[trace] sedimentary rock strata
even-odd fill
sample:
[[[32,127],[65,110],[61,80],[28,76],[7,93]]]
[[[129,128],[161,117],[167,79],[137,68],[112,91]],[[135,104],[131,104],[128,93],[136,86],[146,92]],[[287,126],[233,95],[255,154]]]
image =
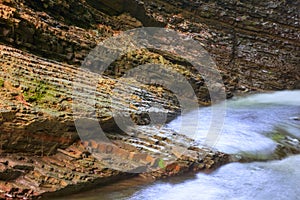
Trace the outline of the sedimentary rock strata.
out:
[[[180,109],[172,97],[166,94],[159,96],[159,92],[153,93],[147,89],[149,86],[139,84],[133,80],[129,79],[120,83],[115,79],[106,78],[94,73],[68,65],[64,65],[46,60],[9,47],[1,46],[1,79],[3,83],[1,87],[1,115],[2,121],[0,126],[2,131],[1,140],[2,149],[14,151],[18,150],[32,152],[41,148],[39,144],[41,139],[45,140],[43,152],[47,154],[63,145],[70,145],[78,137],[75,129],[74,120],[83,117],[87,119],[98,120],[105,131],[116,130],[117,126],[113,121],[113,114],[125,112],[130,113],[135,121],[139,120],[139,115],[147,112],[151,106],[160,105],[157,112],[165,113],[168,118],[172,119]],[[72,99],[76,99],[76,103],[73,103]],[[47,145],[48,142],[52,144]]]
[[[206,83],[189,62],[176,55],[156,49],[140,49],[121,56],[112,63],[102,75],[80,67],[88,54],[101,42],[126,30],[145,26],[164,27],[174,29],[189,38],[195,39],[213,58],[225,85],[227,98],[232,97],[233,93],[240,92],[299,88],[300,71],[299,66],[299,1],[237,1],[233,0],[189,1],[146,1],[124,0],[112,1],[78,0],[36,0],[3,0],[0,4],[0,133],[0,198],[34,198],[41,195],[64,194],[86,188],[91,185],[107,183],[125,177],[133,176],[133,172],[142,173],[144,177],[161,178],[192,170],[204,170],[209,171],[231,160],[230,156],[204,148],[195,147],[194,141],[171,130],[161,127],[164,123],[174,118],[180,111],[180,104],[176,96],[155,77],[160,74],[166,74],[166,79],[180,79],[164,71],[150,71],[147,79],[135,75],[123,77],[127,72],[139,66],[150,63],[170,66],[172,70],[185,77],[196,94],[198,104],[210,105],[210,98]],[[134,124],[128,127],[117,124],[117,118],[125,114]],[[98,137],[96,129],[91,128],[94,123],[100,124],[105,133]],[[82,124],[80,131],[76,130],[76,123]],[[154,115],[158,120],[150,119]]]
[[[212,55],[219,69],[223,74],[224,81],[229,91],[233,92],[237,90],[266,90],[292,88],[296,85],[295,81],[299,79],[299,15],[298,11],[300,6],[298,2],[282,1],[253,1],[249,2],[239,1],[210,1],[206,2],[178,1],[153,1],[149,2],[128,0],[121,0],[116,2],[102,1],[17,1],[5,1],[2,5],[1,30],[1,41],[7,44],[21,47],[38,54],[58,60],[79,64],[91,50],[102,40],[122,30],[151,25],[150,21],[161,22],[160,27],[168,27],[185,33],[201,43],[206,50]]]
[[[201,149],[194,146],[194,141],[171,130],[163,128],[161,122],[152,124],[148,126],[128,126],[125,131],[119,129],[113,118],[113,113],[130,113],[132,121],[138,124],[144,124],[150,112],[149,108],[157,107],[155,113],[164,113],[167,121],[175,117],[179,111],[178,103],[171,94],[151,85],[143,85],[131,79],[123,79],[120,86],[115,90],[120,81],[72,66],[51,61],[2,45],[1,50],[1,121],[0,125],[1,147],[1,171],[0,188],[2,197],[25,198],[34,198],[42,195],[61,194],[79,190],[95,184],[102,184],[138,173],[142,173],[146,176],[152,178],[164,177],[192,170],[211,170],[224,163],[229,162],[229,156],[218,152],[214,152],[206,148]],[[91,126],[95,121],[100,124],[105,133],[101,139],[94,130],[90,130]],[[74,121],[81,120],[84,125],[79,138]],[[96,110],[90,110],[93,106]]]

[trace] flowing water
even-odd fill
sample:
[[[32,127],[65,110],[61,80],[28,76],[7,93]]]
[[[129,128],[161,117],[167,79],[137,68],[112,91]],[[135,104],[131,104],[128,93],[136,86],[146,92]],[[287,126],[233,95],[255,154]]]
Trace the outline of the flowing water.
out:
[[[216,139],[214,146],[217,150],[228,153],[234,154],[243,153],[267,155],[273,152],[276,146],[275,142],[264,136],[268,133],[279,127],[285,129],[291,134],[299,136],[299,121],[295,120],[298,117],[300,117],[300,91],[284,91],[280,92],[253,95],[246,97],[239,97],[226,102],[226,114],[222,130]],[[212,107],[205,107],[173,120],[168,126],[178,131],[183,130],[182,134],[185,134],[198,141],[200,146],[204,142],[205,138],[211,133],[208,132],[212,114]],[[186,130],[191,130],[195,128],[197,127],[196,133],[188,134]],[[182,125],[182,121],[184,121],[184,125]]]
[[[67,199],[84,200],[116,200],[120,199],[135,200],[161,200],[170,199],[179,200],[183,199],[194,200],[222,200],[226,199],[239,200],[278,200],[296,200],[300,199],[300,155],[294,155],[282,160],[263,162],[241,163],[234,163],[228,164],[209,174],[200,173],[196,175],[185,175],[151,183],[147,183],[141,179],[134,179],[123,181],[91,191],[73,196]],[[244,153],[266,157],[275,150],[276,144],[265,135],[273,131],[280,130],[296,138],[300,138],[300,91],[283,91],[274,93],[253,95],[246,97],[233,99],[227,102],[226,115],[222,132],[217,136],[214,148],[221,151],[234,154],[244,154]],[[180,130],[181,122],[185,120],[185,127],[192,129],[197,128],[196,134],[188,135],[198,141],[199,145],[203,145],[210,124],[212,108],[206,107],[192,112],[171,122],[168,126],[176,130]]]

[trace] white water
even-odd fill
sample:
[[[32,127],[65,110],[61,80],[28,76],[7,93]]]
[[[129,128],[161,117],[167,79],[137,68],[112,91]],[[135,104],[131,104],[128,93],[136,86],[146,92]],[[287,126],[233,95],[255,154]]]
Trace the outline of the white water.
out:
[[[222,130],[215,139],[214,147],[218,150],[228,153],[245,153],[267,155],[274,151],[276,144],[270,139],[263,135],[274,130],[274,126],[280,126],[295,134],[299,133],[299,124],[292,117],[300,117],[300,91],[284,91],[282,92],[278,92],[266,94],[259,94],[241,98],[234,99],[227,102],[227,112]],[[182,130],[190,130],[197,129],[196,134],[191,135],[187,132],[183,132],[181,133],[193,138],[198,141],[200,145],[204,143],[208,133],[209,127],[215,125],[210,123],[211,119],[212,107],[208,107],[206,108],[201,108],[175,120],[170,123],[169,127],[178,131]],[[183,120],[184,117],[184,125],[180,124]]]
[[[300,200],[300,156],[293,156],[281,161],[275,161],[264,163],[252,163],[246,164],[234,163],[224,166],[212,174],[205,174],[199,173],[196,178],[192,180],[188,180],[175,184],[162,182],[158,182],[139,191],[132,196],[129,200],[150,200],[154,199],[159,200],[231,200]]]
[[[136,200],[140,199],[147,200],[164,200],[169,199],[180,200],[184,199],[193,200],[300,200],[300,155],[295,155],[280,161],[273,161],[261,163],[257,162],[245,164],[237,163],[228,164],[211,174],[198,174],[196,178],[192,180],[188,180],[175,184],[163,182],[158,182],[139,191],[132,196],[129,200]],[[219,150],[231,153],[238,153],[245,152],[249,153],[266,154],[273,151],[276,143],[264,136],[264,134],[273,130],[278,127],[296,136],[300,136],[300,122],[293,119],[300,117],[300,91],[285,91],[267,94],[262,94],[254,95],[229,101],[227,109],[227,114],[222,132],[216,142],[215,147]],[[200,144],[204,141],[208,129],[210,117],[210,108],[200,108],[200,121],[203,122],[196,135],[191,136],[198,140]],[[190,122],[189,127],[192,128],[196,126],[195,116],[198,116],[196,110],[183,117],[188,118]],[[181,117],[177,118],[169,126],[180,131],[180,125]]]
[[[134,180],[138,183],[134,183],[130,180],[124,181],[92,191],[66,198],[61,198],[60,200],[70,199],[75,200],[300,200],[300,155],[296,155],[280,161],[263,162],[257,162],[245,164],[237,163],[232,163],[224,166],[211,174],[198,173],[194,178],[190,175],[179,177],[175,177],[168,179],[155,182],[149,185],[145,185],[145,183]]]
[[[171,178],[164,181],[158,181],[148,185],[133,184],[129,181],[119,183],[77,196],[73,196],[72,199],[83,200],[118,200],[122,199],[133,200],[300,200],[300,155],[296,155],[287,158],[280,161],[256,162],[246,164],[238,163],[232,163],[224,166],[211,174],[198,173],[194,178],[189,175]],[[300,136],[300,121],[294,120],[294,118],[300,117],[300,91],[285,91],[268,94],[259,94],[232,100],[228,102],[227,113],[224,125],[223,130],[215,144],[215,148],[230,153],[238,153],[245,152],[255,154],[267,154],[273,151],[275,147],[275,143],[263,135],[278,127],[298,137]],[[200,144],[204,141],[210,122],[211,108],[200,108],[200,119],[197,111],[192,112],[183,117],[188,119],[188,128],[197,128],[197,134],[190,136],[198,140]],[[170,123],[169,126],[175,129],[180,129],[181,116],[179,118]],[[200,127],[195,125],[198,120],[200,121]]]

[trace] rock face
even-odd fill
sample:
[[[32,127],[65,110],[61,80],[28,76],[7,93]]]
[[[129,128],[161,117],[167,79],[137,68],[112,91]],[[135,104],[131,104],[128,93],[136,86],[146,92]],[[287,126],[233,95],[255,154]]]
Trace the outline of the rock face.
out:
[[[0,198],[28,198],[51,194],[55,192],[67,193],[85,188],[90,184],[102,184],[121,178],[132,176],[132,172],[144,172],[144,176],[156,178],[169,176],[192,170],[211,170],[231,160],[230,156],[204,148],[195,147],[192,140],[173,131],[160,127],[159,120],[153,124],[150,120],[151,110],[155,110],[155,114],[163,114],[168,122],[180,113],[180,105],[174,94],[158,84],[145,84],[131,78],[121,79],[127,71],[137,66],[149,63],[168,65],[187,78],[197,96],[198,103],[208,105],[210,101],[208,90],[202,76],[196,73],[190,63],[168,52],[164,52],[154,49],[141,49],[122,56],[109,66],[103,76],[79,67],[90,51],[105,39],[118,34],[122,31],[145,26],[165,27],[173,29],[197,40],[213,56],[224,82],[228,99],[236,92],[299,88],[300,28],[299,15],[300,3],[296,1],[244,1],[232,0],[186,1],[168,0],[164,1],[106,0],[3,0],[0,4],[0,64],[0,191]],[[87,135],[97,134],[87,127],[94,122],[99,123],[106,133],[105,140],[97,140],[90,138],[81,141],[75,127],[75,123],[80,120],[87,126],[82,131]],[[115,115],[127,113],[137,126],[127,127],[125,131],[117,126]],[[158,74],[163,73],[159,71],[149,74],[149,78]]]
[[[161,113],[165,113],[168,121],[176,116],[179,111],[179,107],[170,95],[162,92],[160,97],[157,91],[150,92],[149,86],[139,84],[129,79],[125,82],[117,82],[119,80],[102,77],[94,73],[68,65],[57,63],[40,58],[6,46],[0,46],[1,52],[1,77],[3,84],[1,87],[1,122],[0,126],[1,134],[1,145],[2,149],[8,152],[16,152],[31,153],[35,155],[42,154],[46,155],[51,154],[58,148],[64,148],[73,143],[78,137],[73,120],[84,118],[88,120],[98,120],[105,132],[118,131],[118,126],[114,123],[113,114],[125,112],[130,113],[134,121],[138,124],[143,122],[138,122],[140,116],[152,107]],[[76,106],[81,106],[77,112],[75,112],[76,108],[72,104],[72,99],[76,99]],[[75,89],[86,90],[82,92],[75,93]],[[96,109],[89,109],[96,105]],[[155,105],[162,105],[156,109]],[[75,82],[78,86],[74,86]]]
[[[102,76],[87,70],[41,58],[10,47],[0,45],[1,53],[1,97],[0,106],[1,112],[0,135],[1,139],[0,180],[0,197],[11,198],[34,198],[40,196],[50,196],[56,194],[65,194],[84,189],[93,185],[105,184],[115,180],[132,176],[137,173],[150,178],[160,178],[174,175],[189,171],[210,171],[231,160],[229,155],[194,146],[194,141],[171,130],[160,127],[160,121],[149,126],[140,126],[150,113],[149,108],[154,109],[156,113],[165,114],[167,122],[172,119],[179,113],[178,103],[171,94],[160,87],[155,87],[151,85],[144,85],[129,78],[122,81]],[[130,113],[132,119],[137,125],[124,130],[120,130],[114,119],[114,113],[125,113]],[[101,127],[105,132],[105,138],[93,137],[96,131],[89,125],[95,122],[100,123]],[[80,138],[76,130],[74,122],[82,121],[84,125]],[[88,93],[74,93],[74,84],[78,84],[76,89]],[[96,105],[95,111],[87,109]],[[89,137],[82,139],[82,132]],[[74,112],[77,108],[81,112]]]
[[[244,1],[228,0],[224,1],[212,0],[204,2],[182,1],[171,0],[167,1],[136,1],[132,0],[104,1],[77,1],[65,0],[61,1],[49,0],[44,1],[6,0],[1,6],[2,12],[1,16],[0,41],[10,45],[25,48],[30,51],[46,57],[78,65],[96,44],[120,30],[126,30],[143,26],[165,26],[188,34],[200,42],[207,51],[212,55],[224,77],[224,81],[229,91],[242,90],[265,90],[292,89],[299,78],[299,11],[300,6],[298,1]]]
[[[299,80],[299,32],[300,28],[299,13],[300,3],[293,1],[243,1],[227,0],[223,1],[213,0],[202,2],[169,0],[162,3],[158,1],[144,2],[147,11],[156,17],[156,19],[166,23],[169,28],[173,28],[184,32],[191,33],[192,37],[201,42],[204,46],[214,57],[220,69],[230,73],[229,76],[238,78],[239,82],[236,86],[240,89],[244,86],[250,89],[262,89],[269,90],[291,88],[295,80]]]

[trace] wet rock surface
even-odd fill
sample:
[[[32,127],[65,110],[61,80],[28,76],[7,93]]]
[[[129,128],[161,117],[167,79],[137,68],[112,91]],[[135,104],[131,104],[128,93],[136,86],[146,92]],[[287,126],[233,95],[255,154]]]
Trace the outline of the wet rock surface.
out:
[[[1,89],[1,122],[0,127],[2,131],[1,136],[1,143],[2,149],[13,152],[26,150],[30,153],[47,155],[52,153],[56,148],[66,147],[75,141],[78,137],[75,127],[74,120],[85,119],[87,124],[94,120],[98,120],[105,131],[118,130],[113,118],[113,114],[125,112],[131,113],[133,120],[145,120],[140,115],[157,105],[157,111],[165,114],[168,121],[176,116],[179,111],[178,105],[171,94],[162,91],[158,93],[156,88],[148,89],[150,86],[140,84],[128,78],[126,82],[101,76],[83,69],[79,69],[69,65],[65,65],[45,60],[6,46],[0,46],[1,50],[1,78],[3,82]],[[73,108],[72,99],[76,99],[76,104]],[[44,146],[41,153],[41,139]],[[95,105],[96,109],[91,109]]]
[[[205,148],[195,147],[192,140],[155,124],[149,127],[135,126],[134,129],[120,130],[113,118],[114,113],[129,113],[136,125],[150,125],[149,109],[157,104],[156,112],[164,114],[169,122],[180,112],[179,104],[173,93],[156,84],[143,84],[128,77],[125,81],[120,79],[127,71],[139,65],[150,63],[169,65],[187,79],[195,91],[200,104],[209,105],[210,101],[208,91],[202,76],[197,74],[189,62],[169,53],[146,49],[128,53],[114,62],[106,72],[104,76],[79,68],[87,54],[102,41],[123,31],[144,26],[167,27],[178,31],[198,41],[212,55],[225,83],[227,99],[236,93],[266,90],[298,89],[300,76],[299,63],[299,1],[240,1],[230,0],[222,1],[212,0],[203,2],[170,0],[164,1],[142,1],[126,0],[110,1],[78,0],[45,0],[41,1],[17,0],[5,0],[0,3],[0,51],[0,154],[0,198],[6,199],[13,198],[25,199],[70,193],[136,175],[132,172],[140,172],[141,176],[157,179],[190,171],[210,171],[225,163],[236,160],[228,155]],[[110,142],[88,139],[81,141],[75,128],[74,120],[82,120],[87,126],[95,121],[100,123]],[[280,135],[272,137],[279,140],[277,158],[299,152],[299,139]],[[75,97],[79,104],[78,112],[72,114],[72,108],[74,97],[74,79],[78,84],[75,88],[82,90]],[[97,109],[89,111],[90,107],[95,105]],[[86,134],[95,134],[87,128]],[[154,77],[159,71],[148,75]]]
[[[3,81],[1,88],[1,121],[0,125],[1,133],[1,181],[0,187],[2,198],[34,198],[42,195],[47,196],[65,194],[81,190],[98,184],[106,184],[112,181],[142,173],[144,177],[155,179],[178,174],[188,171],[210,171],[222,164],[229,162],[229,156],[209,149],[193,147],[193,140],[170,130],[162,128],[159,124],[151,126],[137,126],[127,129],[125,133],[119,130],[112,117],[112,110],[122,113],[126,111],[133,114],[132,118],[138,125],[140,120],[145,121],[143,114],[151,106],[159,105],[156,112],[165,113],[169,121],[178,114],[179,109],[178,105],[171,94],[151,85],[143,85],[132,80],[122,81],[122,91],[113,89],[118,84],[118,80],[107,77],[100,77],[96,74],[67,65],[40,58],[16,49],[1,45],[1,77]],[[95,113],[82,107],[78,108],[81,112],[72,112],[72,102],[74,98],[72,80],[76,79],[76,76],[80,76],[80,88],[85,89],[91,88],[91,81],[96,79],[99,86],[95,90],[96,96],[82,96],[81,92],[75,95],[78,102],[83,101],[87,108],[95,99],[98,105]],[[86,127],[85,134],[90,135],[95,134],[88,130],[89,124],[96,120],[100,122],[102,128],[106,131],[105,140],[80,139],[74,125],[74,120],[82,120]],[[114,104],[109,101],[110,95],[114,96]]]
[[[296,10],[300,8],[299,2],[281,1],[219,1],[215,0],[203,2],[185,1],[174,1],[173,0],[163,2],[159,1],[143,2],[149,14],[166,23],[168,27],[179,30],[186,33],[190,33],[193,38],[203,43],[204,48],[212,54],[220,70],[223,71],[233,79],[238,78],[238,83],[230,87],[231,89],[248,90],[275,90],[287,88],[291,88],[295,80],[299,80],[299,14]]]
[[[220,1],[214,0],[205,2],[181,1],[145,1],[123,0],[113,2],[105,1],[24,1],[7,0],[1,5],[2,11],[1,18],[0,38],[1,42],[26,49],[42,56],[79,65],[85,57],[98,43],[122,30],[127,30],[152,24],[148,21],[160,22],[168,28],[175,29],[188,35],[201,43],[206,50],[212,55],[223,77],[229,97],[235,92],[290,89],[297,87],[297,80],[299,80],[299,12],[299,2],[282,1],[252,1],[248,2],[240,1]],[[168,60],[175,59],[159,51],[159,55]],[[188,67],[188,63],[181,62],[182,67]],[[128,70],[127,66],[120,65],[122,70]],[[146,22],[143,18],[150,18]],[[200,80],[191,78],[196,82]],[[152,60],[151,56],[146,60]],[[176,58],[175,63],[180,59]]]
[[[291,155],[299,154],[300,152],[300,144],[299,139],[300,141],[299,135],[295,134],[293,134],[283,128],[278,127],[271,133],[269,133],[270,138],[277,142],[277,146],[274,157],[277,159],[281,159]],[[299,117],[295,117],[290,120],[294,120],[297,121]],[[290,127],[294,127],[297,128],[300,127],[296,124]]]

